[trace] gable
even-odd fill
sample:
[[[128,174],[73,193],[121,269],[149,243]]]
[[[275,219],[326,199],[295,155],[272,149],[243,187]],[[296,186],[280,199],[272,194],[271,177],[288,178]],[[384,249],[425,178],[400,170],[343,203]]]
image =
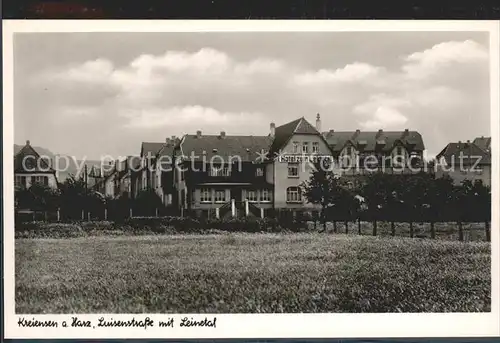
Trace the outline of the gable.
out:
[[[37,151],[30,145],[26,144],[14,157],[14,172],[19,173],[55,173],[54,169],[52,169],[47,161],[39,155]]]

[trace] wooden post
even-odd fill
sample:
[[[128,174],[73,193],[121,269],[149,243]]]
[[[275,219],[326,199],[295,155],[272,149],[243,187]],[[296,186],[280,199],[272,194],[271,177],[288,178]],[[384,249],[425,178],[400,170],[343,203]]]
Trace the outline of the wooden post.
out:
[[[87,220],[90,221],[91,221],[91,215],[90,210],[87,214]]]
[[[215,214],[217,219],[221,218],[220,217],[220,210],[218,206],[216,209],[215,207]]]
[[[410,226],[410,237],[413,238],[414,236],[414,232],[413,223],[411,220],[409,224]]]
[[[107,216],[108,212],[107,214],[107,208],[105,208],[104,211],[104,220],[107,220]]]
[[[245,216],[248,216],[249,214],[249,204],[248,199],[245,199]]]
[[[44,213],[44,219],[47,223],[48,219],[48,215],[46,210]]]
[[[132,208],[129,209],[129,215],[131,219],[133,215],[133,213]]]
[[[434,239],[435,237],[435,224],[432,220],[430,223],[431,233],[431,238]]]
[[[377,220],[373,221],[373,230],[372,235],[375,236],[377,235],[377,221],[375,221]]]
[[[394,238],[395,234],[395,225],[394,221],[391,221],[391,236],[393,236]]]
[[[464,239],[463,230],[463,226],[461,221],[458,222],[459,236],[459,241],[463,241]]]
[[[362,234],[361,229],[361,220],[362,219],[358,218],[358,234],[360,235]]]
[[[35,212],[34,210],[32,215],[33,219],[33,223],[34,222],[36,221]]]
[[[346,219],[345,224],[345,233],[348,234],[348,222]]]
[[[236,199],[231,199],[231,209],[232,217],[235,217],[236,215],[235,200]]]
[[[84,214],[84,210],[82,210],[81,215],[81,220],[83,221],[85,219]]]
[[[57,212],[57,220],[59,223],[60,219],[60,210],[58,207]]]
[[[489,221],[487,221],[489,220],[485,221],[485,233],[486,241],[490,241],[491,239],[490,234],[490,230]]]
[[[337,233],[337,223],[335,219],[333,222],[334,233]]]
[[[158,217],[158,209],[157,207],[155,211],[156,217]]]
[[[263,220],[264,217],[264,208],[261,207],[260,210],[260,215]]]

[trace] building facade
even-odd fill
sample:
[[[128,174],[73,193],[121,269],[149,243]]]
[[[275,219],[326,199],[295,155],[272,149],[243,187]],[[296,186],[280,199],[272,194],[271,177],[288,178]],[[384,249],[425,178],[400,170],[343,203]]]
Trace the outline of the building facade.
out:
[[[15,188],[17,189],[30,187],[34,184],[40,184],[53,189],[58,189],[58,183],[55,170],[50,165],[50,160],[43,159],[33,147],[31,146],[30,141],[27,141],[25,146],[14,156],[14,168]]]
[[[480,179],[484,185],[491,186],[491,138],[480,137],[471,142],[470,141],[454,143],[449,143],[436,157],[437,161],[436,170],[436,178],[442,177],[446,175],[451,177],[456,185],[461,184],[465,179],[474,182]]]
[[[200,130],[195,134],[185,134],[174,149],[173,154],[176,165],[173,176],[174,196],[173,202],[181,213],[194,213],[209,216],[223,216],[228,213],[233,216],[248,215],[264,216],[270,211],[279,212],[318,211],[318,207],[307,202],[302,195],[303,185],[310,177],[314,163],[319,158],[328,158],[334,161],[345,160],[349,157],[349,168],[342,162],[337,165],[336,169],[341,175],[357,180],[370,173],[381,171],[391,173],[417,173],[416,169],[404,167],[410,165],[416,167],[421,162],[424,146],[421,135],[416,131],[385,132],[381,130],[372,132],[337,132],[333,131],[321,132],[321,119],[318,113],[315,126],[311,125],[304,117],[277,127],[274,123],[270,123],[270,133],[265,136],[232,136],[222,132],[218,135],[203,135]],[[396,161],[402,165],[395,165],[395,157],[400,158]],[[369,155],[372,161],[366,163]]]

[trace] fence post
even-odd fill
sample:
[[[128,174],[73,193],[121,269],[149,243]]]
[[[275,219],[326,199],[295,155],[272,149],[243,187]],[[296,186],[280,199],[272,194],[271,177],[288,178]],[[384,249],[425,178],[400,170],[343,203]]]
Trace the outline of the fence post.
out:
[[[264,208],[261,207],[260,210],[260,215],[263,220],[264,217]]]
[[[84,218],[84,210],[82,210],[81,215],[81,219],[83,222]]]
[[[133,215],[133,213],[132,208],[129,209],[129,215],[131,219]]]
[[[87,213],[87,220],[90,221],[91,221],[91,215],[90,211],[88,212]]]
[[[372,235],[375,236],[377,235],[377,220],[374,220],[373,223],[373,230]]]
[[[409,224],[410,226],[410,238],[413,238],[414,236],[414,232],[413,223],[411,220]]]
[[[216,209],[215,207],[215,214],[217,219],[221,218],[220,217],[220,211],[219,213],[220,210],[218,206]]]
[[[249,214],[249,204],[248,199],[245,199],[245,216],[248,216]]]
[[[157,207],[155,211],[156,217],[158,217],[158,209]]]
[[[348,234],[348,222],[346,219],[345,224],[345,233]]]
[[[430,222],[431,232],[431,238],[434,239],[435,237],[435,226],[433,221]]]
[[[231,199],[231,211],[232,217],[235,217],[236,212],[235,203],[235,199]]]
[[[46,210],[44,213],[44,218],[47,223],[48,220],[48,215]]]
[[[489,222],[487,219],[485,222],[485,231],[486,241],[490,241],[491,240],[490,235],[490,229]]]
[[[337,233],[337,224],[336,220],[333,220],[333,223],[334,233]]]
[[[463,241],[464,240],[463,229],[462,222],[460,221],[458,222],[459,234],[459,241]]]
[[[107,213],[108,215],[107,210],[107,208],[105,208],[104,211],[104,218],[105,222],[107,219]]]
[[[391,221],[391,236],[395,236],[395,225],[394,221]]]
[[[58,207],[57,212],[57,220],[59,223],[60,219],[60,210]]]
[[[362,219],[358,218],[358,234],[360,235],[362,234],[361,229],[361,220]]]

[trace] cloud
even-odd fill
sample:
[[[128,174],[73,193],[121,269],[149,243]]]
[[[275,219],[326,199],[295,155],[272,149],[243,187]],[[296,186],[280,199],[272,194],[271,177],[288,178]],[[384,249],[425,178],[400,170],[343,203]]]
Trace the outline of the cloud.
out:
[[[360,122],[361,127],[365,130],[391,129],[395,129],[400,130],[401,126],[407,123],[408,118],[403,115],[400,111],[395,108],[382,106],[379,106],[375,111],[373,115],[373,119],[368,120]]]
[[[217,109],[195,106],[176,107],[165,109],[153,108],[142,110],[125,111],[121,114],[128,118],[129,122],[125,126],[129,128],[141,128],[176,127],[182,127],[188,125],[194,124],[200,127],[207,125],[223,127],[228,126],[245,125],[246,122],[259,120],[258,119],[262,115],[258,113],[235,113],[219,112]]]
[[[306,72],[296,75],[295,82],[300,85],[305,85],[331,83],[341,83],[358,82],[370,79],[375,77],[380,73],[381,69],[380,67],[376,67],[369,64],[356,62],[334,70],[326,69],[321,69],[317,71],[310,72]]]
[[[402,68],[407,77],[417,79],[424,78],[434,74],[446,67],[458,64],[466,64],[484,61],[488,59],[488,52],[486,48],[479,44],[471,40],[461,41],[452,41],[440,43],[435,45],[431,48],[423,51],[412,53],[404,58],[406,63]]]

